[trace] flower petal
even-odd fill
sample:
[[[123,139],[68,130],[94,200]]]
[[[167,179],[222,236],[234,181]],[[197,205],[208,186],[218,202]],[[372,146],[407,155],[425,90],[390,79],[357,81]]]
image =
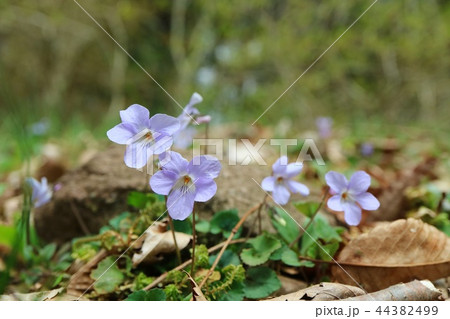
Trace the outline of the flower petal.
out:
[[[202,102],[203,101],[203,97],[199,94],[200,93],[194,92],[190,99],[190,100],[187,106],[189,106],[197,104]]]
[[[178,176],[173,172],[165,170],[161,170],[157,172],[150,178],[150,186],[153,192],[157,194],[164,195],[168,195],[175,184],[177,180]]]
[[[330,197],[327,202],[327,206],[331,209],[335,211],[342,211],[344,210],[341,204],[341,196],[339,195],[335,195],[331,197]]]
[[[181,149],[185,149],[192,145],[193,139],[195,137],[196,133],[196,129],[192,127],[188,127],[182,130],[181,129],[176,133],[174,134],[173,139],[173,145],[177,148]]]
[[[145,166],[148,160],[152,153],[149,149],[147,144],[143,142],[138,142],[127,145],[124,158],[125,163],[128,167],[133,168],[141,168]]]
[[[269,177],[264,178],[262,182],[261,186],[265,191],[272,192],[274,189],[275,184],[276,180],[277,179],[273,176],[269,176]]]
[[[285,172],[285,177],[287,178],[291,178],[297,176],[301,171],[303,167],[303,164],[298,162],[294,162],[296,163],[291,163],[287,165]]]
[[[180,128],[180,122],[177,118],[163,114],[155,114],[155,115],[151,117],[149,121],[150,123],[150,129],[153,131],[162,133],[166,135],[172,135],[177,132]]]
[[[106,132],[109,139],[113,142],[120,144],[127,144],[128,141],[133,138],[133,137],[136,133],[135,128],[132,124],[128,123],[121,123]]]
[[[369,187],[371,182],[371,178],[370,175],[363,171],[356,171],[352,176],[348,185],[348,188],[351,193],[356,194],[366,192]]]
[[[167,209],[171,217],[176,220],[184,220],[192,213],[194,204],[194,199],[195,195],[193,189],[188,189],[187,191],[183,191],[184,188],[179,188],[177,189],[173,189],[168,196],[167,201]]]
[[[288,203],[290,196],[289,189],[288,191],[287,187],[281,184],[275,184],[274,187],[274,189],[272,193],[273,200],[277,203],[281,205],[284,205]]]
[[[295,181],[289,180],[285,182],[287,183],[287,185],[292,193],[298,193],[304,196],[308,196],[310,192],[308,187],[305,185]]]
[[[195,188],[196,192],[195,197],[195,201],[200,202],[205,202],[209,200],[215,195],[217,190],[217,186],[215,182],[211,179],[201,178],[195,181]]]
[[[370,193],[366,192],[354,196],[356,201],[358,202],[363,209],[368,210],[375,210],[379,208],[380,204],[380,203],[376,197]]]
[[[345,176],[339,173],[333,171],[329,171],[325,176],[325,180],[328,185],[334,192],[338,194],[347,189],[348,182]]]
[[[193,175],[194,178],[208,178],[213,179],[219,176],[221,169],[221,165],[218,159],[212,156],[207,155],[195,156],[189,163],[188,166],[188,172]]]
[[[140,130],[146,127],[148,127],[150,114],[148,109],[141,105],[137,104],[134,104],[130,106],[125,110],[120,111],[120,115],[122,122],[135,124],[137,129]]]
[[[174,173],[179,177],[183,173],[187,173],[188,161],[182,157],[182,155],[178,153],[173,151],[169,151],[164,153],[160,155],[159,160],[163,170],[167,170],[172,172]]]
[[[356,226],[360,223],[361,219],[361,209],[356,203],[348,201],[342,201],[341,204],[344,210],[344,217],[347,224],[352,226]]]
[[[281,156],[272,166],[272,168],[274,175],[282,175],[286,172],[286,168],[288,163],[288,159],[287,156]]]
[[[158,135],[152,143],[148,146],[151,153],[154,154],[158,155],[163,153],[169,150],[173,143],[173,139],[172,136],[159,134]]]

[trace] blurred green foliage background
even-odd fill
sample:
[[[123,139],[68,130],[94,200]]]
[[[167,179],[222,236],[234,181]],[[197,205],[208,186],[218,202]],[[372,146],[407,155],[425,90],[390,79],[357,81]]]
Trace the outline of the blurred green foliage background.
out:
[[[185,105],[193,91],[201,93],[206,100],[199,107],[205,113],[213,114],[215,122],[239,121],[248,126],[334,41],[374,1],[312,0],[249,0],[245,1],[231,0],[109,0],[97,1],[79,0],[80,5],[164,87],[180,105]],[[0,133],[0,143],[5,146],[13,135],[25,134],[23,128],[44,118],[50,122],[51,134],[59,136],[87,129],[99,136],[105,136],[105,130],[118,121],[117,111],[135,103],[149,107],[153,113],[160,112],[177,115],[180,111],[176,103],[107,36],[74,1],[60,0],[0,0]],[[442,0],[379,0],[273,107],[257,123],[264,125],[274,124],[286,117],[296,125],[312,130],[316,116],[330,116],[343,125],[365,127],[366,123],[377,122],[381,128],[394,125],[446,126],[450,118],[448,107],[450,100],[450,61],[448,54],[450,47],[450,2]]]

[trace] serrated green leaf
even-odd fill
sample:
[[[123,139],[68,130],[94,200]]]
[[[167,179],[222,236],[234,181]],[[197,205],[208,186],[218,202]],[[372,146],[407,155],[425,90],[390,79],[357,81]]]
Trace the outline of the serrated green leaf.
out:
[[[281,259],[281,261],[287,265],[292,266],[300,266],[301,264],[301,263],[298,258],[298,256],[294,251],[290,249],[286,249],[282,254]]]
[[[233,282],[233,284],[231,285],[229,290],[225,293],[218,297],[217,301],[241,301],[243,300],[245,296],[244,287],[244,283],[242,282]]]
[[[234,265],[238,265],[240,264],[240,260],[238,255],[232,251],[228,249],[223,253],[223,254],[220,260],[219,259],[218,267],[221,268],[231,264]],[[209,257],[209,261],[210,265],[212,265],[217,257],[217,254]]]
[[[240,256],[243,262],[251,266],[255,266],[260,265],[269,260],[270,255],[275,251],[281,247],[281,242],[273,236],[267,234],[263,234],[255,238],[248,240],[248,242],[252,247],[243,250]]]
[[[166,299],[166,294],[164,290],[159,288],[155,288],[148,291],[141,290],[134,292],[128,296],[125,300],[126,301],[165,301]]]
[[[92,271],[91,276],[92,279],[97,280],[94,285],[94,289],[95,289],[97,293],[102,294],[111,293],[124,281],[125,277],[121,270],[118,267],[116,262],[116,257],[110,256],[102,260],[98,265],[96,269]]]
[[[270,257],[270,260],[272,260],[276,261],[281,260],[282,253],[286,250],[290,248],[285,244],[282,243],[282,246],[273,252]]]
[[[306,267],[310,268],[315,266],[313,262],[309,261],[301,260],[299,260],[297,253],[290,249],[286,249],[283,253],[281,258],[282,262],[286,264],[287,265],[297,267]]]
[[[254,238],[249,239],[247,242],[256,250],[261,252],[265,252],[267,251],[271,253],[281,247],[281,243],[278,239],[273,236],[266,233],[261,235]]]
[[[250,266],[257,266],[262,264],[269,260],[269,258],[271,254],[270,252],[259,252],[257,251],[253,248],[249,248],[247,249],[243,249],[240,255],[241,258],[244,263]]]
[[[238,215],[238,211],[235,209],[230,210],[222,211],[214,215],[210,222],[210,233],[217,234],[222,233],[225,238],[228,238],[232,230],[239,221],[240,219]],[[233,238],[238,238],[242,231],[242,227],[241,227]]]
[[[297,238],[299,234],[299,228],[296,222],[283,210],[277,207],[271,210],[271,220],[274,227],[284,240],[289,244]]]
[[[252,299],[257,299],[264,298],[268,296],[280,288],[281,288],[281,283],[276,274],[273,270],[267,267],[255,267],[247,270],[247,274],[246,279],[244,282],[245,287],[244,288],[245,297]]]

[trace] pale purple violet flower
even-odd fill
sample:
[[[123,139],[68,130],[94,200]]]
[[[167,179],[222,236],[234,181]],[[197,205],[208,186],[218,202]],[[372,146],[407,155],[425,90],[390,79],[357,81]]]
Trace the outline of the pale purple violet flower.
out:
[[[133,104],[125,110],[119,112],[122,122],[111,129],[107,133],[108,138],[115,143],[127,145],[124,160],[127,166],[133,168],[141,168],[145,166],[150,156],[154,154],[158,155],[169,149],[173,143],[173,134],[179,130],[180,126],[179,120],[173,117],[163,114],[156,114],[149,119],[150,114],[148,109],[138,104]]]
[[[150,186],[155,193],[162,195],[168,195],[167,200],[167,209],[170,216],[176,220],[184,220],[193,212],[194,202],[206,202],[214,196],[217,190],[217,186],[214,180],[219,175],[221,168],[220,162],[215,158],[211,156],[205,155],[195,157],[189,162],[176,152],[171,151],[165,153],[160,156],[161,166],[161,170],[154,174],[150,180]]]
[[[185,107],[182,112],[178,117],[178,118],[180,122],[180,126],[179,130],[182,130],[186,128],[200,113],[199,110],[193,106],[200,103],[203,101],[203,97],[198,93],[194,92],[189,102]]]
[[[201,103],[203,100],[202,96],[198,93],[194,92],[189,102],[183,110],[182,114],[179,115],[178,118],[180,122],[180,128],[174,135],[174,146],[181,149],[185,149],[191,145],[196,132],[195,130],[187,126],[193,122],[198,125],[204,123],[208,123],[211,119],[210,115],[200,116],[200,112],[194,105]]]
[[[34,207],[36,208],[41,206],[47,203],[51,200],[52,196],[52,191],[50,187],[48,186],[47,179],[46,177],[42,177],[41,182],[40,182],[35,179],[30,177],[26,179],[27,184],[32,188],[32,202]]]
[[[362,144],[361,143],[360,151],[363,156],[368,157],[372,155],[374,151],[374,147],[372,143],[366,142]]]
[[[377,198],[367,191],[370,185],[371,181],[370,175],[363,171],[358,171],[353,174],[349,182],[344,175],[330,170],[325,176],[326,181],[331,190],[335,195],[330,198],[327,203],[329,208],[335,211],[344,211],[345,220],[348,225],[355,226],[359,224],[361,220],[361,208],[365,210],[375,210],[379,208],[380,204]]]
[[[290,197],[290,193],[299,193],[304,196],[309,196],[309,190],[307,186],[291,179],[300,173],[303,167],[303,163],[295,163],[287,164],[288,160],[286,156],[282,156],[272,165],[273,172],[272,176],[264,178],[261,185],[264,190],[272,193],[273,200],[280,205],[284,205],[288,203]]]
[[[186,149],[193,144],[193,140],[197,132],[197,130],[193,127],[188,127],[183,130],[178,131],[173,137],[174,143],[173,142],[174,147],[181,149]]]
[[[316,120],[316,124],[318,131],[320,137],[325,139],[330,137],[331,136],[333,120],[329,117],[318,117]]]

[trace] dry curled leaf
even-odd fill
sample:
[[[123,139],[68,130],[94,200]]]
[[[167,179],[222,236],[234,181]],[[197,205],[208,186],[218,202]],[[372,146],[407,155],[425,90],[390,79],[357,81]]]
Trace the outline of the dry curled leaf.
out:
[[[176,250],[173,237],[172,232],[167,230],[167,223],[163,222],[156,222],[146,230],[144,235],[145,237],[140,253],[135,253],[132,259],[134,268],[143,261],[150,262],[158,261],[158,255],[164,253],[170,253]],[[177,244],[180,250],[186,247],[189,243],[191,239],[191,236],[184,233],[176,232],[175,233]]]
[[[45,291],[30,293],[15,293],[8,295],[1,295],[0,297],[0,301],[49,301],[53,299],[59,294],[63,292],[64,288],[59,288],[49,291]]]
[[[405,284],[401,283],[379,291],[355,297],[351,297],[344,300],[346,301],[431,301],[442,300],[442,294],[430,281],[426,280],[420,281],[415,280]]]
[[[269,301],[327,301],[338,300],[361,295],[365,293],[363,290],[357,287],[342,284],[325,282],[320,284],[316,285],[300,290],[296,292],[284,295],[271,299]]]
[[[423,279],[436,280],[450,275],[450,238],[434,227],[419,220],[411,219],[402,219],[389,224],[377,226],[368,233],[362,234],[358,237],[350,241],[348,245],[342,250],[336,260],[342,267],[332,266],[332,273],[336,281],[347,284],[355,284],[355,280],[365,289],[370,292],[379,290],[401,282],[407,282],[417,279]]]
[[[106,250],[102,249],[88,262],[81,267],[76,273],[72,275],[67,288],[67,294],[75,296],[82,296],[84,292],[91,287],[94,281],[90,276],[92,271],[98,264],[102,260],[110,254]]]

